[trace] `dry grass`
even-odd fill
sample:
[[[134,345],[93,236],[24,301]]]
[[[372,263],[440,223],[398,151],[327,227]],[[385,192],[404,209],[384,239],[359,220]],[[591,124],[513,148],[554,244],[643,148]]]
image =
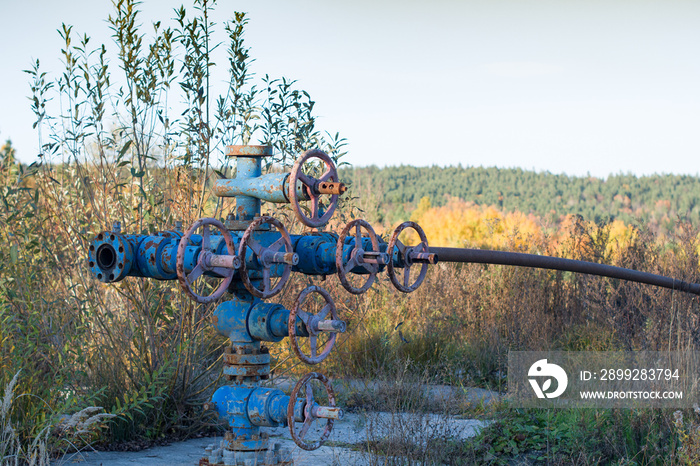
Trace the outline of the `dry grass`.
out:
[[[0,466],[16,466],[20,464],[26,464],[30,466],[49,466],[49,453],[47,448],[49,432],[48,428],[45,428],[36,435],[28,445],[24,445],[20,440],[18,433],[12,425],[11,414],[13,407],[13,402],[16,397],[15,391],[20,374],[18,371],[10,382],[5,387],[4,395],[0,406]]]
[[[230,38],[232,77],[215,118],[208,83],[208,37],[197,32],[193,16],[180,18],[179,44],[161,30],[147,47],[135,38],[153,36],[140,32],[133,2],[117,3],[113,27],[127,33],[117,45],[123,57],[136,56],[139,60],[115,61],[113,69],[126,74],[128,96],[110,87],[108,59],[63,29],[63,69],[52,83],[36,65],[30,75],[44,164],[29,173],[16,162],[10,146],[0,151],[0,289],[0,385],[28,396],[15,397],[12,411],[3,411],[2,448],[26,451],[58,424],[60,415],[102,405],[111,416],[101,437],[89,428],[72,439],[56,436],[46,449],[86,448],[95,442],[186,437],[212,426],[200,407],[220,383],[222,338],[210,329],[211,306],[195,305],[171,282],[130,278],[112,286],[103,286],[90,277],[84,261],[90,239],[117,219],[127,233],[147,233],[171,228],[177,219],[188,225],[200,216],[220,217],[233,208],[232,202],[212,198],[207,188],[215,176],[210,159],[228,143],[247,143],[257,130],[285,161],[309,147],[321,147],[337,158],[342,156],[343,139],[326,140],[314,126],[311,100],[286,80],[268,80],[258,88],[274,90],[274,95],[255,94],[242,34],[246,19],[237,15]],[[311,281],[329,290],[350,331],[340,338],[333,355],[319,370],[335,376],[386,380],[390,389],[376,397],[386,410],[422,412],[439,408],[425,406],[407,380],[505,390],[507,351],[512,350],[569,349],[603,349],[696,350],[700,339],[697,297],[611,280],[546,271],[468,264],[433,266],[422,288],[410,295],[400,294],[382,276],[373,290],[359,297],[345,293],[334,276],[325,280],[293,277],[279,301],[289,309],[297,293]],[[575,230],[565,251],[569,257],[604,262],[698,282],[698,231],[680,222],[674,238],[660,238],[641,230],[625,248],[611,255],[605,228]],[[284,343],[272,347],[277,374],[306,372]],[[509,246],[528,245],[530,253],[552,253],[547,241],[513,236]],[[182,57],[171,54],[172,46],[193,60],[182,77],[166,73]],[[333,230],[359,214],[348,200],[337,213]],[[272,209],[295,234],[302,230],[286,209]],[[188,111],[180,116],[169,114],[168,98],[185,101]],[[365,210],[379,211],[379,196],[357,203]],[[357,407],[376,402],[359,399]]]
[[[115,198],[113,204],[123,210],[118,213],[92,210],[91,197],[100,199],[112,193],[110,185],[92,186],[90,195],[85,185],[74,186],[80,171],[75,166],[48,167],[32,177],[35,188],[42,194],[35,209],[31,208],[33,193],[15,184],[17,172],[7,175],[1,234],[7,244],[17,244],[17,252],[2,251],[7,277],[22,277],[1,282],[0,381],[7,385],[20,367],[24,377],[16,384],[32,395],[16,400],[20,407],[13,412],[18,441],[27,446],[58,422],[54,415],[80,411],[88,406],[105,406],[112,418],[106,437],[85,431],[75,439],[59,438],[47,448],[82,448],[104,438],[118,441],[135,437],[156,440],[164,435],[185,436],[201,431],[208,422],[199,408],[219,382],[221,345],[226,343],[209,328],[210,307],[195,306],[181,295],[175,283],[130,279],[109,287],[94,283],[82,263],[88,240],[114,215],[132,219],[122,224],[124,231],[138,231],[139,221]],[[508,350],[568,349],[573,350],[651,349],[696,350],[698,342],[698,301],[694,296],[613,280],[541,270],[471,264],[441,264],[431,269],[423,286],[410,296],[397,292],[383,276],[372,290],[361,296],[348,295],[333,276],[324,280],[298,276],[292,279],[278,302],[290,308],[298,292],[312,281],[329,290],[350,331],[341,336],[334,352],[319,370],[339,378],[363,378],[386,381],[383,390],[343,400],[353,407],[417,413],[416,426],[425,412],[475,413],[468,404],[447,410],[426,402],[416,383],[439,383],[504,391]],[[571,239],[570,257],[608,263],[698,281],[697,230],[679,223],[676,238],[660,238],[640,230],[634,242],[610,256],[604,233],[580,230]],[[277,374],[307,372],[309,367],[298,364],[285,343],[272,346]],[[689,452],[697,444],[694,425],[687,425],[683,442]],[[532,253],[548,253],[547,244],[530,242]],[[375,438],[374,451],[398,449]],[[163,171],[153,176],[153,187],[161,176],[177,176],[176,172]],[[462,443],[455,442],[455,449],[436,449],[462,455]],[[92,177],[100,177],[97,165],[87,167]],[[163,221],[168,223],[179,210],[173,208]],[[412,447],[406,446],[406,457],[415,457]]]
[[[432,405],[413,382],[477,386],[505,392],[508,350],[698,350],[698,298],[692,295],[617,280],[532,269],[471,264],[442,264],[431,269],[423,286],[410,296],[396,292],[385,279],[373,290],[360,297],[349,297],[332,278],[323,284],[337,300],[351,331],[344,335],[326,366],[335,376],[381,380],[381,389],[364,393],[354,392],[345,402],[352,408],[414,414],[410,417],[398,416],[396,425],[376,429],[363,449],[370,453],[369,460],[385,464],[694,464],[700,443],[695,413],[685,411],[685,423],[672,423],[672,412],[625,412],[552,414],[534,412],[514,413],[505,405],[488,414],[499,420],[474,441],[457,440],[447,427],[425,424],[426,412],[441,412],[445,417],[456,414],[454,403],[450,408]],[[576,230],[569,257],[643,270],[697,283],[698,275],[698,230],[679,222],[675,238],[660,238],[638,229],[636,239],[622,250],[608,247],[604,225],[594,231]],[[529,252],[547,253],[547,244],[532,244]],[[529,429],[540,429],[544,443],[533,439]],[[475,415],[474,409],[464,404],[462,414]],[[429,448],[415,438],[430,437]]]
[[[342,376],[382,376],[400,372],[406,363],[417,374],[427,373],[435,381],[503,389],[508,350],[697,350],[699,341],[698,322],[698,298],[689,294],[611,279],[543,270],[490,265],[442,263],[430,270],[424,284],[414,293],[407,295],[398,292],[384,279],[371,291],[359,297],[349,297],[332,278],[323,284],[338,298],[338,306],[352,331],[343,336],[330,362],[331,371]],[[679,223],[677,237],[668,239],[655,237],[640,231],[633,243],[614,257],[603,257],[598,253],[608,248],[603,235],[573,256],[578,259],[595,261],[652,272],[694,282],[698,279],[698,231]],[[532,244],[532,252],[547,252],[545,244]],[[590,239],[595,234],[583,231],[578,233]]]

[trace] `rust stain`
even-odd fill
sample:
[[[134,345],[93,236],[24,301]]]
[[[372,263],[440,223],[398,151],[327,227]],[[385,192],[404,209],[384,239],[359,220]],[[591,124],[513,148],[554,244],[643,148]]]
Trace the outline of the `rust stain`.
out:
[[[246,354],[224,353],[224,365],[241,366],[262,366],[270,363],[270,358],[269,354]]]
[[[337,182],[320,182],[318,186],[318,190],[319,194],[323,194],[340,195],[344,194],[347,190],[347,187],[343,183]]]

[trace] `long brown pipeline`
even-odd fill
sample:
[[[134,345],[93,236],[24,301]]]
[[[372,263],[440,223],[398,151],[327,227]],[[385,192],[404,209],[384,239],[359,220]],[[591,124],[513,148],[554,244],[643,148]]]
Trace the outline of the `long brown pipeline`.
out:
[[[607,277],[637,282],[694,294],[700,296],[700,284],[690,283],[659,275],[607,265],[575,260],[521,253],[474,249],[430,247],[430,252],[437,254],[439,262],[455,262],[493,264],[548,269],[574,272]]]

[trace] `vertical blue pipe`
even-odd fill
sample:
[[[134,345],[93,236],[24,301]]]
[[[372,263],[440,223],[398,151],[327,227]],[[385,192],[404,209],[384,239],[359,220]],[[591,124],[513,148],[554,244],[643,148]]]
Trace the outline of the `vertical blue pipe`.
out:
[[[236,218],[239,220],[252,220],[255,216],[260,214],[261,205],[260,199],[249,196],[236,196]],[[237,156],[237,172],[236,179],[257,178],[261,176],[261,157],[253,157]]]

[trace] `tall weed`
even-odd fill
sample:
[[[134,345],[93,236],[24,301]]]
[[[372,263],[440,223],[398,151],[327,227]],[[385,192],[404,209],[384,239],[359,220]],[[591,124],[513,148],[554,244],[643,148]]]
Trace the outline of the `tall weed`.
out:
[[[419,374],[428,369],[435,381],[505,389],[507,353],[512,350],[698,350],[698,298],[690,294],[612,279],[562,272],[494,265],[441,263],[430,269],[423,285],[409,296],[398,292],[384,279],[371,291],[359,297],[349,298],[333,279],[323,285],[333,289],[333,295],[342,297],[339,307],[353,330],[342,336],[329,361],[337,375],[370,377],[392,373],[408,359]],[[698,281],[698,229],[680,221],[672,238],[659,237],[639,227],[622,246],[609,235],[609,226],[579,222],[564,240],[549,245],[545,238],[516,238],[514,244],[528,244],[525,252],[555,255],[647,271],[691,282]]]
[[[289,79],[268,77],[256,80],[244,36],[247,17],[239,12],[223,25],[225,46],[219,41],[211,14],[216,5],[212,0],[195,0],[191,8],[176,8],[174,20],[143,27],[136,0],[117,0],[109,20],[118,56],[66,25],[59,27],[62,68],[54,78],[35,61],[29,70],[32,108],[41,149],[40,162],[30,167],[19,166],[9,145],[3,148],[0,183],[0,238],[6,246],[0,252],[0,383],[7,383],[19,369],[23,370],[16,386],[29,395],[18,398],[12,415],[20,443],[25,446],[48,426],[58,430],[60,417],[101,405],[112,415],[92,422],[109,426],[106,439],[83,433],[70,439],[76,449],[99,440],[111,442],[191,435],[208,422],[201,408],[219,382],[223,341],[210,327],[211,306],[195,305],[181,293],[176,282],[130,278],[111,286],[102,286],[90,276],[84,260],[90,239],[117,222],[126,233],[145,234],[173,228],[180,220],[186,226],[201,216],[220,217],[235,208],[234,201],[212,197],[210,187],[215,179],[236,173],[224,155],[226,144],[259,143],[273,145],[278,156],[275,164],[290,165],[297,153],[320,146],[340,164],[345,140],[323,134],[316,128],[312,98]],[[229,64],[230,80],[221,90],[211,81],[211,68],[218,62]]]

